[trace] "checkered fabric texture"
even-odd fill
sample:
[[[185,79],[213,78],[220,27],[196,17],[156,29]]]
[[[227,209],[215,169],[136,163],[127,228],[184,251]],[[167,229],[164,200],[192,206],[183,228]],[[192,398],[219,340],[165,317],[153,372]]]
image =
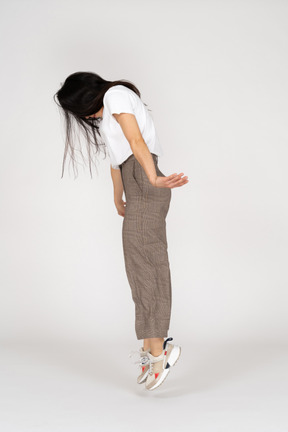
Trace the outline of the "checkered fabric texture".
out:
[[[170,270],[166,232],[166,218],[169,208],[172,194],[170,188],[161,188],[153,186],[149,181],[144,170],[133,154],[120,165],[121,174],[126,200],[125,217],[123,218],[122,235],[124,257],[126,273],[132,294],[132,298],[135,304],[135,326],[136,336],[138,340],[146,338],[159,337],[167,337],[169,328],[171,313],[171,302],[172,298]],[[165,176],[158,167],[158,155],[151,153],[155,166],[157,176]]]

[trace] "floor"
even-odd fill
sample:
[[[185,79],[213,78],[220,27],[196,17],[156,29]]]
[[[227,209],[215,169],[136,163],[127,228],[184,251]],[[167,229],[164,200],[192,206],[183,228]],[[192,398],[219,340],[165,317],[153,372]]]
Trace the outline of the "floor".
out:
[[[0,430],[7,432],[90,432],[95,431],[108,432],[143,432],[154,428],[158,431],[233,432],[288,432],[288,346],[253,343],[212,345],[187,343],[182,349],[181,356],[164,383],[154,391],[147,391],[144,385],[137,384],[138,366],[133,363],[137,357],[128,358],[131,349],[138,349],[137,345],[113,343],[113,351],[107,342],[86,342],[45,340],[15,341],[0,341],[0,365],[1,369],[0,396]]]

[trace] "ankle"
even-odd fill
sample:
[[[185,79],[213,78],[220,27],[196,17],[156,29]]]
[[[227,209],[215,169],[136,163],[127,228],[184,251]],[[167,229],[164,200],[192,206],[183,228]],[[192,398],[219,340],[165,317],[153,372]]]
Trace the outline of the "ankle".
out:
[[[157,357],[161,355],[163,351],[161,350],[154,350],[149,352],[155,357]]]
[[[163,351],[164,338],[152,338],[151,341],[150,345],[151,347],[150,352],[153,356],[157,357],[160,356]]]

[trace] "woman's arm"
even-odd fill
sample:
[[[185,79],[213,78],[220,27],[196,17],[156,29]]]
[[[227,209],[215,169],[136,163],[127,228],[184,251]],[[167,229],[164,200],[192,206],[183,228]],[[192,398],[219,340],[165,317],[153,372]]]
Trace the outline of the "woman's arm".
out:
[[[135,157],[143,168],[151,184],[156,187],[163,187],[172,188],[182,186],[188,182],[188,176],[182,178],[184,173],[179,174],[175,173],[168,176],[157,176],[153,158],[144,140],[140,130],[135,115],[130,113],[122,113],[118,114],[114,113],[113,115],[120,125],[125,136],[129,143]]]
[[[125,136],[129,143],[133,153],[140,164],[143,168],[151,184],[155,185],[155,181],[157,176],[153,159],[151,154],[143,138],[137,122],[136,118],[133,114],[127,113],[116,114],[112,114],[120,125]]]
[[[113,184],[114,194],[114,202],[118,212],[118,214],[124,217],[125,213],[125,208],[124,204],[126,204],[122,199],[124,189],[123,188],[123,184],[120,169],[114,169],[110,164],[111,175]]]

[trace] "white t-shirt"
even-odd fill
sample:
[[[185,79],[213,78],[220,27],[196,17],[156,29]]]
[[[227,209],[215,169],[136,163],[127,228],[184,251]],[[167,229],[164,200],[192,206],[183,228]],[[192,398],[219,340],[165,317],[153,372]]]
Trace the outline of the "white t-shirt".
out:
[[[99,126],[100,134],[104,141],[107,147],[111,165],[115,169],[119,169],[119,165],[131,155],[133,154],[129,141],[126,138],[120,125],[112,114],[127,113],[131,113],[135,115],[140,131],[145,142],[151,153],[155,153],[159,156],[163,156],[163,150],[160,144],[154,125],[153,120],[149,112],[139,96],[135,92],[123,85],[117,85],[108,89],[104,95],[103,102],[103,114]]]

